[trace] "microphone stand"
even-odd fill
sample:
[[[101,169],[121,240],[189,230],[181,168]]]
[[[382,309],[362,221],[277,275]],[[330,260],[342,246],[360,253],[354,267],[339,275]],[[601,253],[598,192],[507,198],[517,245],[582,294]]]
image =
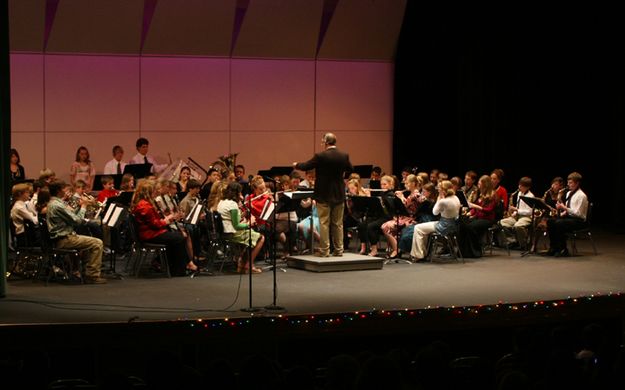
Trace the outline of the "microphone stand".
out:
[[[251,195],[248,198],[248,210],[250,214],[250,219],[248,222],[248,243],[247,247],[248,263],[249,287],[249,303],[248,307],[240,309],[242,310],[240,311],[253,313],[261,311],[262,309],[257,307],[253,307],[252,300],[252,271],[253,267],[252,254],[252,237],[251,214],[252,209],[251,204]]]
[[[273,311],[285,311],[284,307],[277,305],[277,276],[276,253],[276,243],[275,239],[276,229],[277,200],[277,184],[276,180],[265,176],[264,180],[265,179],[274,183],[274,188],[276,191],[273,201],[274,205],[272,220],[272,225],[270,231],[270,241],[272,261],[273,287],[273,298],[272,303],[264,307],[265,309]],[[281,271],[286,272],[286,269]]]

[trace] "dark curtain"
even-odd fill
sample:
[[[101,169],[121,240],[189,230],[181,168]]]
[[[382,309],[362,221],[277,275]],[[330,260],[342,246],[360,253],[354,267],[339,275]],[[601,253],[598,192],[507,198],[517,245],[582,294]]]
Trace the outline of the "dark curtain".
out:
[[[625,26],[616,10],[603,8],[586,3],[584,7],[574,8],[569,4],[518,3],[501,8],[431,5],[409,0],[397,50],[395,84],[394,165],[397,172],[404,166],[418,166],[420,171],[435,168],[462,177],[469,168],[485,175],[495,168],[502,168],[506,174],[503,184],[509,191],[515,190],[520,176],[529,176],[535,181],[532,189],[535,195],[542,195],[555,175],[565,177],[575,170],[583,175],[582,187],[594,204],[594,221],[623,231],[625,216],[623,204],[625,103]]]

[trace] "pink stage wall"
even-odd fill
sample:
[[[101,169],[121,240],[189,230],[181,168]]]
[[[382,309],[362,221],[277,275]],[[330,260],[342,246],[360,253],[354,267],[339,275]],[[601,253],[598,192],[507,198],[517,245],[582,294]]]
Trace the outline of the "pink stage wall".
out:
[[[386,62],[364,62],[297,60],[83,55],[21,54],[13,53],[11,59],[12,146],[19,151],[28,176],[33,178],[43,166],[50,168],[66,179],[77,148],[82,144],[88,148],[99,173],[111,156],[112,145],[119,144],[125,148],[127,160],[135,154],[134,143],[140,135],[149,139],[151,154],[166,162],[168,151],[174,157],[189,157],[206,166],[223,154],[239,152],[238,161],[246,166],[248,173],[307,159],[320,148],[320,136],[329,129],[337,134],[339,147],[350,153],[354,164],[377,164],[387,171],[391,171],[392,151],[393,64]]]

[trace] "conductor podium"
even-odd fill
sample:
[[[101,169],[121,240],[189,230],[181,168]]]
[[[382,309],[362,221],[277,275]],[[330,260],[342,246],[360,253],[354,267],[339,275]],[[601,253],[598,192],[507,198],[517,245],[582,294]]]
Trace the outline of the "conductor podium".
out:
[[[384,259],[378,257],[374,257],[345,252],[341,257],[317,257],[313,255],[299,255],[287,257],[287,265],[292,268],[296,268],[313,272],[328,272],[383,269]],[[377,207],[381,207],[379,198],[368,198],[362,197],[363,207],[367,209]],[[295,199],[312,196],[311,191],[307,191],[307,196],[298,195],[298,192],[293,192],[292,199]]]

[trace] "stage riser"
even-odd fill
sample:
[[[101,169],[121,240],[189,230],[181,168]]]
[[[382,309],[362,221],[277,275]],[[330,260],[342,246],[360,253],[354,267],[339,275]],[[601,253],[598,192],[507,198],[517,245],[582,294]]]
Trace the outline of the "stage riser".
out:
[[[325,272],[357,271],[364,270],[378,270],[383,268],[384,259],[380,258],[348,253],[341,257],[332,257],[322,258],[309,255],[291,256],[287,258],[287,265],[290,267],[318,273]]]

